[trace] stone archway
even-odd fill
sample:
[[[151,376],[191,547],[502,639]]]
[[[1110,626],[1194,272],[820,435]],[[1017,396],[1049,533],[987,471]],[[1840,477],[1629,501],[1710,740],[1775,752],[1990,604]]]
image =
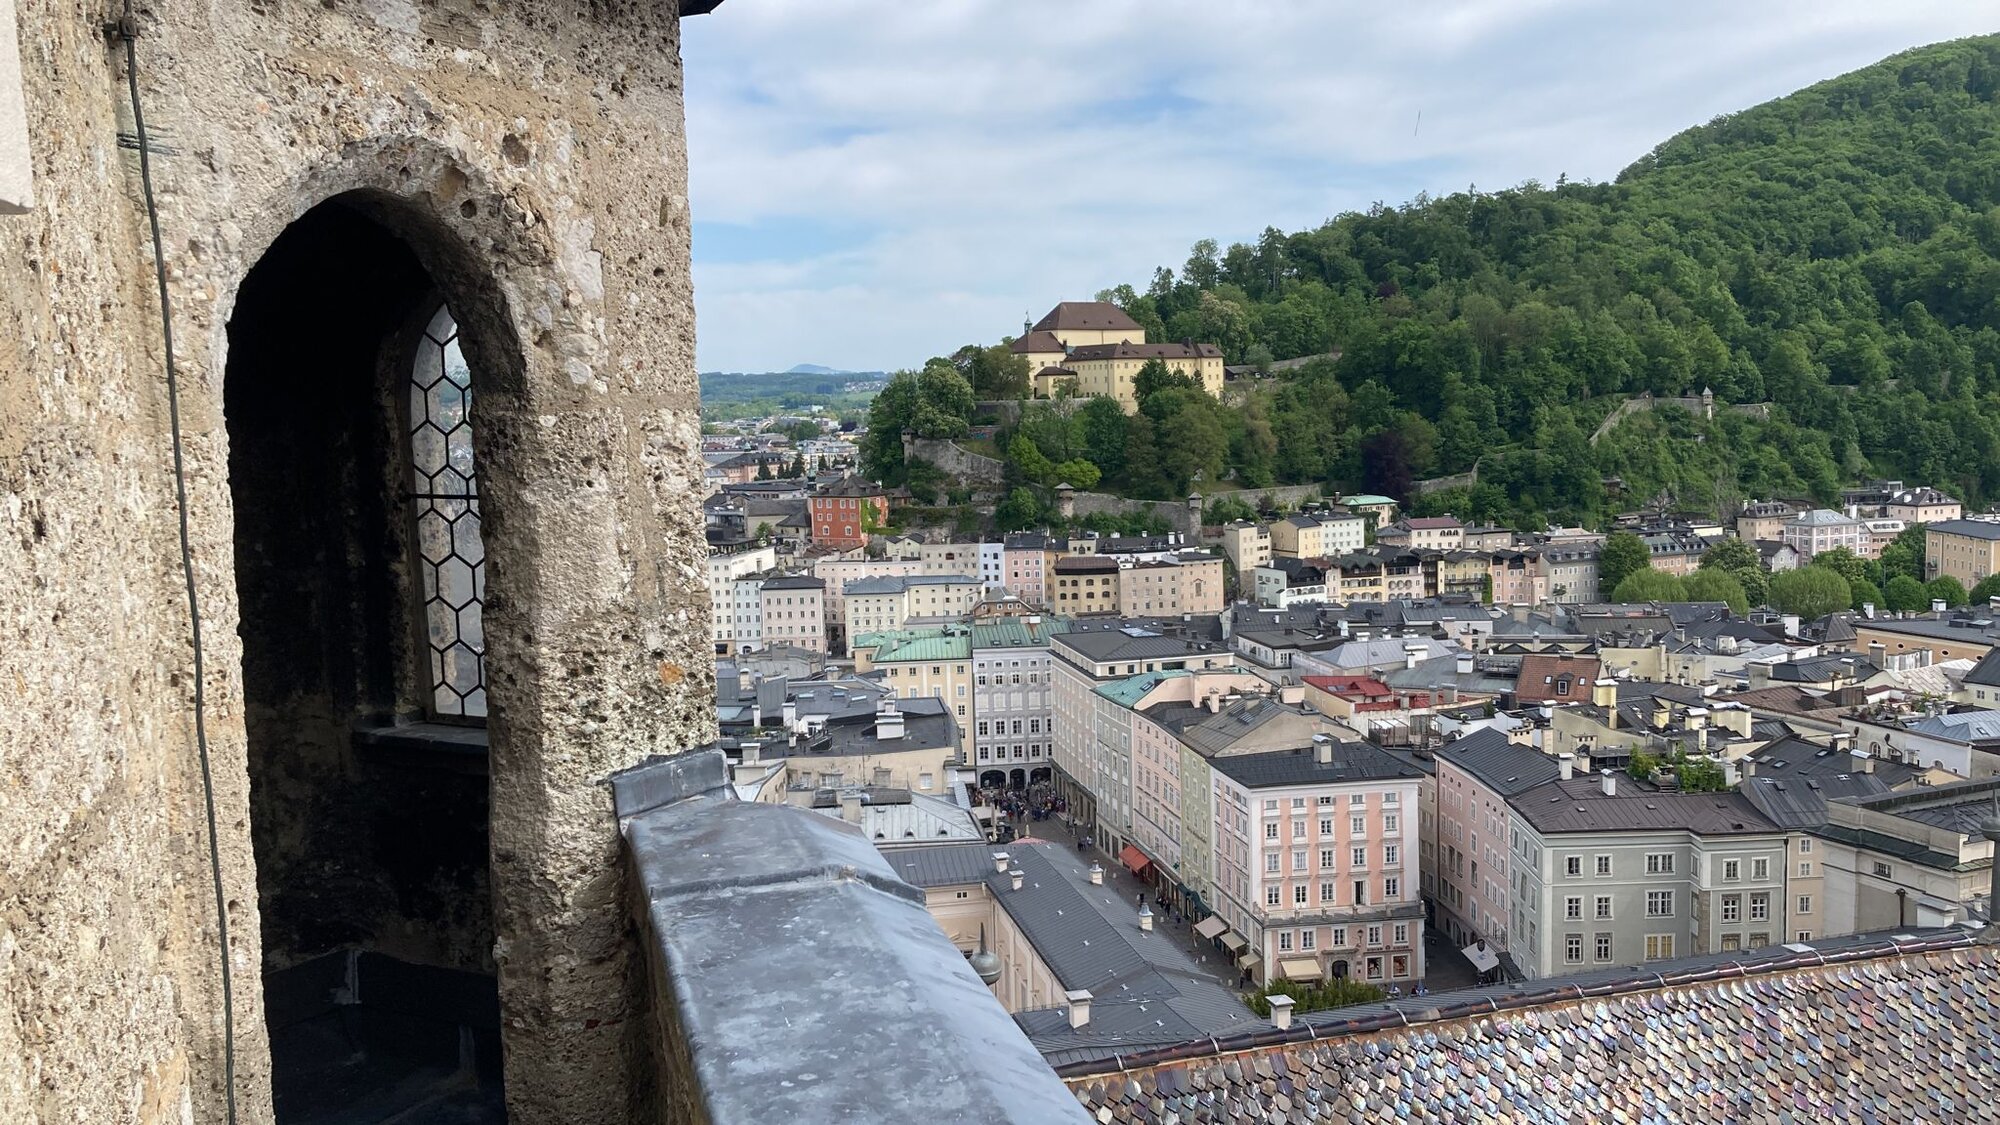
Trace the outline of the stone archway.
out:
[[[706,630],[673,623],[706,618],[705,588],[687,581],[704,549],[695,497],[701,469],[693,452],[698,413],[691,374],[678,401],[673,363],[611,379],[602,341],[602,278],[585,229],[580,248],[519,188],[504,192],[437,145],[405,138],[350,145],[340,163],[293,184],[297,206],[248,210],[242,244],[263,247],[261,264],[295,224],[336,205],[397,245],[461,321],[465,357],[477,377],[471,412],[478,435],[489,599],[483,625],[489,676],[488,754],[490,927],[480,951],[497,980],[510,1117],[515,1121],[622,1120],[654,1087],[634,949],[621,884],[617,828],[602,778],[653,753],[689,748],[712,737],[713,659]],[[217,307],[234,319],[252,293],[252,268]],[[231,356],[234,340],[218,317],[214,355]],[[389,645],[408,640],[408,630],[384,629]]]

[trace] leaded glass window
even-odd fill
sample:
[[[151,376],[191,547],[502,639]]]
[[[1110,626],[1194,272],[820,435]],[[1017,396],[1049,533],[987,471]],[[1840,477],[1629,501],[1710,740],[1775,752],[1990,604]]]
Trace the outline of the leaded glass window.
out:
[[[460,346],[457,324],[449,309],[441,305],[418,343],[408,386],[408,424],[413,475],[412,488],[416,565],[420,578],[425,692],[431,716],[439,718],[483,718],[487,711],[482,618],[485,577],[477,471],[470,414],[471,376]]]

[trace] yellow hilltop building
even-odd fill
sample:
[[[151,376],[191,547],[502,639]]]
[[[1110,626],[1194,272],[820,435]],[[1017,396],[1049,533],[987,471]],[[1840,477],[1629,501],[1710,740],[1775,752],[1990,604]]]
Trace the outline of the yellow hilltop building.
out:
[[[1219,397],[1224,381],[1223,355],[1219,346],[1186,341],[1179,343],[1148,343],[1144,329],[1118,306],[1108,302],[1061,302],[1010,345],[1012,353],[1025,357],[1033,374],[1032,387],[1036,397],[1053,398],[1066,382],[1078,396],[1113,397],[1128,414],[1137,410],[1133,385],[1139,370],[1150,360],[1160,360],[1169,370],[1195,377],[1206,392]]]

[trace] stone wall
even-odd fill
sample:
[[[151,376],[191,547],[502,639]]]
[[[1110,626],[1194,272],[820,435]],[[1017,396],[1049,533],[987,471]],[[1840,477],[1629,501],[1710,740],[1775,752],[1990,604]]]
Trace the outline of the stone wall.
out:
[[[232,467],[223,398],[229,327],[245,277],[290,222],[341,194],[407,245],[460,315],[474,371],[490,578],[485,626],[490,685],[493,925],[513,1122],[616,1121],[640,1116],[650,1089],[635,951],[619,897],[617,834],[603,779],[613,769],[711,737],[713,675],[704,580],[678,24],[673,4],[612,3],[576,8],[471,3],[299,5],[165,0],[146,6],[137,43],[175,318],[195,564],[206,627],[208,722],[235,980],[238,1103],[245,1122],[271,1118],[245,712],[282,701],[249,698],[239,632],[238,539]],[[219,953],[191,711],[189,630],[180,584],[159,317],[127,104],[122,53],[102,38],[103,7],[17,0],[37,207],[0,223],[0,678],[13,704],[0,743],[0,1059],[0,1120],[219,1121],[222,1097]],[[299,490],[289,502],[308,508],[325,498]]]
[[[974,487],[997,487],[1004,482],[1004,463],[996,459],[971,452],[948,440],[923,439],[905,435],[904,443],[906,459],[922,460]]]

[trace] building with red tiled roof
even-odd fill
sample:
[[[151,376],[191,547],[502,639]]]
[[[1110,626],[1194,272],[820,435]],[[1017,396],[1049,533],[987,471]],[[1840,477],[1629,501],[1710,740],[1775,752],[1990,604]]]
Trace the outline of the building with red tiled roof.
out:
[[[1516,683],[1515,694],[1517,704],[1588,702],[1592,695],[1592,685],[1599,675],[1601,665],[1597,656],[1564,652],[1560,653],[1536,653],[1523,656]]]

